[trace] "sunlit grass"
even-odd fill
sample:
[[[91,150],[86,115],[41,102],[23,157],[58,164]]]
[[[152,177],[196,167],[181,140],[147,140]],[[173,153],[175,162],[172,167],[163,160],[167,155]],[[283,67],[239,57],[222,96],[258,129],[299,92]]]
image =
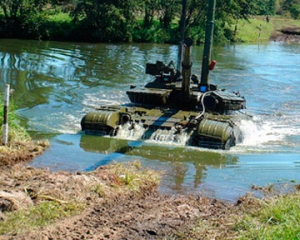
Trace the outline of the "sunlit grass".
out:
[[[261,208],[256,210],[251,209],[250,213],[245,213],[236,228],[239,229],[240,235],[239,239],[259,239],[263,240],[270,239],[270,240],[281,239],[289,240],[300,239],[300,193],[283,196],[280,196],[266,200],[267,201],[261,201]]]
[[[133,191],[140,191],[144,184],[148,182],[152,184],[156,185],[159,183],[160,177],[159,172],[148,169],[142,170],[140,161],[134,161],[126,164],[119,163],[113,164],[110,168],[110,172],[118,176],[119,177],[119,181],[129,189]]]
[[[237,204],[225,209],[222,214],[215,216],[204,218],[200,218],[197,224],[192,228],[190,230],[188,239],[221,239],[227,240],[231,239],[248,240],[293,240],[300,239],[300,193],[298,192],[282,195],[278,195],[264,199],[257,198],[250,194],[248,194]],[[179,232],[177,235],[177,239],[187,239]]]
[[[79,212],[83,209],[84,205],[80,204],[71,203],[61,204],[57,202],[49,201],[44,201],[39,204],[29,208],[25,210],[12,212],[6,214],[6,219],[0,222],[0,234],[16,234],[21,232],[39,227],[48,225],[54,222],[55,220],[64,218],[75,214]]]
[[[237,28],[236,39],[241,42],[250,42],[248,43],[255,42],[264,42],[269,41],[272,32],[274,27],[272,22],[267,23],[265,19],[257,19],[253,18],[248,21],[244,20],[239,20],[237,24]]]
[[[300,21],[289,18],[286,18],[282,16],[271,16],[269,22],[267,22],[265,16],[255,16],[248,21],[244,20],[239,20],[237,24],[237,28],[236,39],[240,42],[249,42],[247,43],[256,42],[266,42],[270,40],[271,35],[279,31],[283,28],[292,27],[300,27]],[[232,30],[233,28],[236,26],[232,26]]]
[[[273,24],[275,29],[281,29],[285,27],[300,27],[300,21],[298,20],[293,19],[284,17],[282,16],[273,16],[271,17],[271,21]]]

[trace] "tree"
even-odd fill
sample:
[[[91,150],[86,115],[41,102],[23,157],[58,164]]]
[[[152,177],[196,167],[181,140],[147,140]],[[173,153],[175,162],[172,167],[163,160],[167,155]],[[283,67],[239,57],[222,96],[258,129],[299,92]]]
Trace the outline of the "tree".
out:
[[[164,29],[169,29],[171,25],[171,23],[175,18],[175,17],[179,15],[181,3],[181,1],[175,0],[160,0],[160,4],[159,11],[161,25],[162,25]]]
[[[44,18],[44,12],[42,11],[43,7],[47,2],[47,0],[40,0],[42,1],[34,0],[0,0],[0,7],[2,10],[4,15],[3,24],[3,28],[2,32],[4,32],[5,36],[14,37],[33,35],[38,36],[39,34],[41,22],[43,22]]]
[[[100,1],[94,0],[84,0],[77,3],[74,10],[70,13],[76,23],[81,19],[83,25],[88,28],[91,33],[94,40],[103,41],[110,41],[131,40],[131,33],[130,29],[133,27],[134,23],[134,7],[133,0],[104,0]]]
[[[300,15],[300,4],[292,4],[289,11],[290,11],[291,15],[294,19],[299,19]]]
[[[157,13],[159,8],[159,0],[148,0],[144,1],[144,25],[146,28],[150,28],[153,24],[155,13]]]

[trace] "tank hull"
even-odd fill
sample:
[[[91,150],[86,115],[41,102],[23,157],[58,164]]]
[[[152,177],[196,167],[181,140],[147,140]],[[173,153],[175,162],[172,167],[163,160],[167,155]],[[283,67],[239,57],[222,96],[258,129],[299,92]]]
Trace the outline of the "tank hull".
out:
[[[195,111],[187,111],[175,109],[152,108],[148,108],[136,106],[104,106],[94,111],[90,112],[84,116],[81,122],[81,126],[83,131],[88,134],[105,135],[120,138],[132,137],[136,140],[154,140],[160,142],[170,142],[193,146],[216,149],[228,149],[233,146],[241,140],[241,134],[237,122],[238,117],[235,115],[218,115],[205,113],[199,119],[199,112]]]

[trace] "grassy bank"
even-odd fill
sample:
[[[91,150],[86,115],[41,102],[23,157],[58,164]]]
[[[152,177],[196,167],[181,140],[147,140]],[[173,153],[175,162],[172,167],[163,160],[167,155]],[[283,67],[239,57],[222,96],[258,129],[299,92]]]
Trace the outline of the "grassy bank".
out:
[[[84,173],[51,172],[45,169],[28,168],[24,166],[20,165],[13,166],[10,171],[2,172],[0,176],[0,201],[5,199],[6,203],[2,203],[1,209],[4,213],[0,214],[0,235],[13,235],[31,231],[38,228],[49,225],[61,220],[75,215],[79,215],[85,210],[96,204],[100,204],[107,200],[112,201],[115,199],[129,198],[138,195],[152,192],[158,184],[159,176],[158,172],[147,169],[142,169],[139,162],[134,161],[129,164],[113,164],[109,166],[100,168],[92,172]]]
[[[3,104],[0,104],[0,121],[1,125],[0,136],[1,137],[0,144],[0,167],[4,167],[13,165],[19,162],[28,161],[32,160],[36,156],[42,153],[49,146],[49,142],[45,140],[33,142],[29,135],[23,127],[19,125],[19,122],[15,111],[15,107],[13,103],[10,103],[8,114],[8,127],[9,125],[8,134],[8,143],[4,146],[2,143],[2,131],[3,115],[4,117],[3,110],[4,112]],[[4,98],[0,96],[1,100]]]
[[[235,206],[230,208],[224,209],[224,214],[218,219],[215,218],[199,219],[199,223],[190,231],[189,235],[191,239],[218,239],[263,240],[268,240],[282,239],[289,240],[300,239],[300,192],[284,195],[277,195],[270,198],[263,199],[259,199],[252,196],[248,195],[239,199]],[[197,236],[205,236],[205,238],[200,238]],[[180,239],[185,239],[184,237],[180,237]]]
[[[283,239],[288,240],[299,239],[300,235],[300,192],[284,195],[275,195],[271,198],[259,199],[249,195],[242,197],[234,204],[224,203],[214,199],[209,199],[201,196],[181,195],[183,196],[158,195],[156,189],[159,183],[160,174],[151,170],[142,168],[139,162],[134,161],[128,164],[114,164],[85,173],[51,172],[44,169],[29,168],[21,165],[15,165],[9,171],[1,172],[0,177],[0,199],[2,203],[0,214],[0,239],[7,239],[31,239],[63,239],[63,236],[77,236],[83,239],[97,239],[102,231],[114,239],[121,239],[124,233],[133,229],[140,234],[129,239],[256,239]],[[151,235],[144,235],[145,228]],[[139,228],[144,230],[139,232]],[[61,236],[59,232],[64,232]]]
[[[258,204],[256,208],[253,208],[243,214],[242,218],[236,226],[240,234],[240,239],[255,239],[259,240],[270,239],[282,239],[289,240],[300,239],[300,194],[298,193],[283,196],[279,196],[269,199],[262,201],[256,200]]]
[[[271,16],[269,22],[267,22],[265,16],[256,16],[248,21],[244,20],[238,20],[236,27],[236,33],[235,40],[238,42],[252,43],[259,42],[267,42],[271,39],[273,35],[275,35],[279,33],[281,29],[285,28],[294,27],[300,27],[300,21],[289,18],[278,16]],[[232,26],[233,30],[235,26]]]

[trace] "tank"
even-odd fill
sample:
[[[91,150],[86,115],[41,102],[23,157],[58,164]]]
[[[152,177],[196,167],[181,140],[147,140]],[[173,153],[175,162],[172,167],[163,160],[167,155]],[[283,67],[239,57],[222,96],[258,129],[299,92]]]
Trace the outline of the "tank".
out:
[[[238,93],[229,92],[223,89],[219,89],[217,85],[209,84],[209,72],[212,71],[216,62],[210,59],[213,39],[214,17],[214,12],[216,1],[208,1],[208,9],[202,65],[201,76],[192,73],[191,51],[193,43],[192,38],[184,38],[184,31],[182,30],[177,68],[172,60],[167,64],[160,61],[146,64],[145,73],[153,76],[153,80],[141,88],[132,85],[126,92],[131,102],[118,106],[102,106],[88,113],[82,118],[81,123],[82,130],[87,134],[94,134],[105,135],[117,138],[124,137],[124,131],[131,132],[140,132],[136,136],[138,140],[152,139],[158,142],[163,141],[179,142],[185,145],[207,148],[218,149],[228,149],[241,141],[243,137],[239,127],[239,121],[245,116],[239,111],[246,108],[246,100]],[[181,24],[183,30],[184,28],[186,1],[183,1]]]

